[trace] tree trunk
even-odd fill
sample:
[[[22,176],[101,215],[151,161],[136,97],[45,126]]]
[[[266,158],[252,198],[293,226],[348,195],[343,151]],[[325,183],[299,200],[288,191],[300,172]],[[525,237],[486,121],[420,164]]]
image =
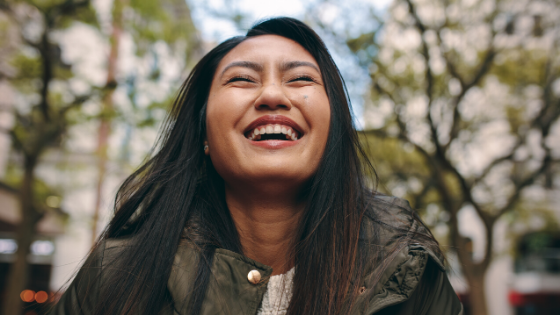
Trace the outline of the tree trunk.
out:
[[[113,4],[113,17],[112,30],[110,39],[111,47],[108,59],[108,63],[106,85],[107,91],[104,96],[102,101],[103,107],[103,112],[100,123],[98,134],[97,152],[98,158],[98,176],[96,188],[96,193],[92,226],[92,245],[96,243],[98,224],[102,198],[102,190],[106,172],[108,140],[111,132],[110,118],[106,114],[113,111],[113,92],[116,86],[116,75],[119,52],[120,39],[122,31],[122,20],[123,0],[115,0]]]
[[[488,315],[486,296],[485,283],[485,276],[488,268],[486,264],[474,263],[472,259],[472,253],[468,248],[466,241],[456,232],[455,234],[457,238],[454,246],[457,250],[457,255],[462,269],[462,273],[468,284],[468,292],[470,299],[470,307],[471,311],[470,315]]]
[[[22,313],[22,301],[19,294],[25,289],[28,284],[28,277],[29,265],[27,259],[30,253],[30,247],[34,239],[36,226],[42,215],[34,209],[33,200],[33,190],[34,174],[37,158],[35,157],[25,157],[25,172],[22,184],[19,193],[21,217],[21,221],[17,229],[16,239],[18,247],[15,258],[10,267],[5,296],[3,303],[2,314],[7,315],[18,315]]]
[[[471,315],[488,315],[486,298],[485,283],[484,279],[485,277],[485,273],[481,273],[471,277],[467,277],[467,281],[469,285],[469,293],[471,305]]]
[[[475,263],[473,260],[472,248],[468,248],[467,239],[460,235],[459,232],[457,216],[457,211],[454,212],[451,212],[450,227],[450,239],[452,247],[456,249],[457,256],[462,270],[462,273],[468,284],[468,292],[470,299],[470,315],[487,315],[488,313],[486,300],[485,281],[485,276],[489,265],[485,263]],[[490,253],[492,249],[492,243],[487,240],[487,246],[490,246]],[[486,235],[493,235],[491,229]]]

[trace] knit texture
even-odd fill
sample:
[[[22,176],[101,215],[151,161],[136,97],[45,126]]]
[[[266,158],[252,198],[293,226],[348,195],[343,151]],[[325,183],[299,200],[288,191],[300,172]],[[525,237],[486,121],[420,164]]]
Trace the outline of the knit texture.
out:
[[[293,268],[285,274],[272,276],[267,285],[267,290],[264,295],[261,305],[256,315],[285,315],[287,311],[292,295],[292,285],[295,272],[295,268]]]

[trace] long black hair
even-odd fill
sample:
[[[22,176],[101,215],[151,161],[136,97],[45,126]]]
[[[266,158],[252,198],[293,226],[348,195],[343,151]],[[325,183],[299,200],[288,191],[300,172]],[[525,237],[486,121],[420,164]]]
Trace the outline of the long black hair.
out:
[[[292,254],[297,267],[288,314],[343,314],[348,312],[357,294],[366,262],[376,255],[366,250],[360,235],[365,215],[375,219],[375,214],[370,213],[373,192],[365,186],[366,176],[377,177],[361,147],[353,124],[349,99],[343,79],[324,43],[314,31],[303,23],[291,18],[282,17],[264,21],[251,28],[246,36],[234,37],[220,44],[201,59],[183,85],[163,126],[153,156],[126,180],[120,188],[115,201],[115,214],[96,245],[101,248],[106,240],[118,238],[126,239],[126,246],[107,263],[107,271],[112,273],[101,287],[95,310],[95,314],[157,314],[169,301],[167,285],[175,254],[181,240],[186,240],[199,251],[199,262],[196,266],[196,279],[192,282],[191,314],[199,314],[210,274],[210,263],[217,247],[243,254],[236,229],[225,202],[223,179],[216,172],[209,158],[204,155],[202,147],[205,136],[206,104],[214,74],[222,58],[240,43],[251,37],[265,35],[277,35],[296,41],[313,56],[319,65],[331,109],[330,126],[325,151],[317,171],[306,188],[306,209],[299,224]]]

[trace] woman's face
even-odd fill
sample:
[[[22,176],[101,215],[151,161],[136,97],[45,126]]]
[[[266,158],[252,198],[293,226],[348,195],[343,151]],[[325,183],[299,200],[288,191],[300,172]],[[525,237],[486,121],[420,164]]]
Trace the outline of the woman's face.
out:
[[[291,185],[298,188],[316,172],[326,145],[330,121],[330,108],[319,67],[312,55],[296,42],[280,36],[272,35],[265,35],[247,39],[227,54],[221,61],[214,75],[207,106],[207,139],[209,147],[208,153],[216,170],[224,179],[228,185],[263,187],[270,184],[277,185]]]

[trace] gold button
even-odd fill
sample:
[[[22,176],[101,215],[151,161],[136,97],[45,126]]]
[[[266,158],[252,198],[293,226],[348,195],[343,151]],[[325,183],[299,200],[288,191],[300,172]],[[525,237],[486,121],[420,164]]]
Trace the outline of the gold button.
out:
[[[259,271],[257,270],[251,270],[248,274],[248,281],[253,284],[257,284],[259,283],[261,279],[261,275]]]

